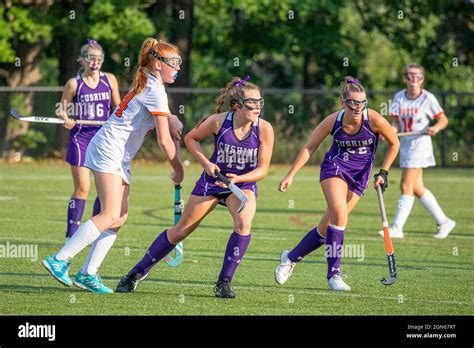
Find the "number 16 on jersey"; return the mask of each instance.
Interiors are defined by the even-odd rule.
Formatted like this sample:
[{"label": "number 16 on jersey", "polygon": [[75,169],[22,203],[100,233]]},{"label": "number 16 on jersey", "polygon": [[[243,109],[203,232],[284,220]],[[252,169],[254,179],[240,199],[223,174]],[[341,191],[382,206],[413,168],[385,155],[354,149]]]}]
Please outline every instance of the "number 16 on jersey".
[{"label": "number 16 on jersey", "polygon": [[[181,217],[184,205],[184,203],[181,197],[181,187],[179,184],[175,186],[174,211],[174,224],[176,225],[179,221]],[[183,242],[181,242],[176,245],[175,250],[175,257],[171,256],[171,254],[166,257],[165,260],[168,265],[174,267],[179,266],[183,261],[184,255]]]}]

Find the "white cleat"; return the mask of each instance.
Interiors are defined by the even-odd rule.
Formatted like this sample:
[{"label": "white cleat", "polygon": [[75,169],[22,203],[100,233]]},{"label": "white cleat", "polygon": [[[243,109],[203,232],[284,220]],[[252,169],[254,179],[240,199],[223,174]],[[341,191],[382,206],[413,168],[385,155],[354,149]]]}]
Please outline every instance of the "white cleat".
[{"label": "white cleat", "polygon": [[278,284],[284,284],[291,276],[293,272],[294,268],[296,264],[297,263],[293,262],[288,258],[289,250],[284,250],[281,255],[280,264],[276,269],[275,274],[275,279]]},{"label": "white cleat", "polygon": [[344,282],[342,278],[339,274],[337,274],[328,279],[328,284],[330,289],[336,291],[351,291],[351,287]]},{"label": "white cleat", "polygon": [[440,225],[437,225],[437,229],[438,231],[434,236],[434,238],[441,239],[443,239],[447,237],[451,231],[455,228],[456,224],[456,222],[455,221],[448,218],[448,221]]},{"label": "white cleat", "polygon": [[[389,233],[391,238],[400,238],[400,239],[404,238],[403,231],[396,226],[398,225],[393,224],[389,226]],[[383,237],[384,235],[384,231],[382,230],[381,229],[378,233],[379,235]]]}]

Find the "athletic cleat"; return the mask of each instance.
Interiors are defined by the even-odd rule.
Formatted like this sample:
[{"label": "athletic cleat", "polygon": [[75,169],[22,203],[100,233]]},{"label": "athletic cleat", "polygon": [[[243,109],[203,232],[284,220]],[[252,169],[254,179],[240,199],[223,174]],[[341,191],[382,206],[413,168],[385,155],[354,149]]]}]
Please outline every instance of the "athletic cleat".
[{"label": "athletic cleat", "polygon": [[294,268],[296,264],[297,263],[293,262],[288,258],[289,250],[284,250],[281,255],[280,261],[280,265],[276,268],[275,273],[275,281],[279,284],[284,284],[291,276],[293,272]]},{"label": "athletic cleat", "polygon": [[231,287],[231,286],[229,281],[218,280],[214,289],[215,296],[219,298],[234,298],[237,296]]},{"label": "athletic cleat", "polygon": [[42,261],[43,266],[50,272],[53,277],[63,285],[69,287],[73,284],[69,277],[68,273],[70,269],[70,262],[65,260],[56,260],[55,254],[50,256],[46,259]]},{"label": "athletic cleat", "polygon": [[[391,238],[400,238],[400,239],[404,238],[403,231],[396,226],[398,225],[392,224],[389,227],[389,233]],[[382,230],[381,229],[378,233],[379,235],[383,237],[384,235],[384,231]]]},{"label": "athletic cleat", "polygon": [[448,218],[447,222],[443,223],[444,224],[437,225],[437,231],[438,231],[434,236],[434,238],[441,239],[443,239],[447,237],[451,231],[455,228],[456,224],[456,222],[455,221]]},{"label": "athletic cleat", "polygon": [[148,273],[144,275],[141,274],[136,272],[132,269],[128,274],[122,277],[118,285],[117,284],[116,292],[121,293],[130,293],[135,291],[137,286],[139,282],[145,279],[148,275]]},{"label": "athletic cleat", "polygon": [[102,281],[98,274],[90,275],[83,275],[80,270],[76,275],[74,281],[74,285],[82,289],[87,290],[94,293],[113,293],[113,290],[107,287]]},{"label": "athletic cleat", "polygon": [[342,278],[339,274],[337,274],[328,279],[328,283],[329,287],[331,290],[340,291],[351,291],[351,290],[350,286],[345,283]]}]

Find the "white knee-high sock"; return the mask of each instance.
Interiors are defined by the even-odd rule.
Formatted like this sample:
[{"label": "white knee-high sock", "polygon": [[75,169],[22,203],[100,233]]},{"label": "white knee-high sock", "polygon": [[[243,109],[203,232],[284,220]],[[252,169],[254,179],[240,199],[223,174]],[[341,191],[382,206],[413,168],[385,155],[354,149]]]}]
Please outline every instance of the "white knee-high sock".
[{"label": "white knee-high sock", "polygon": [[433,217],[438,225],[445,223],[448,219],[447,217],[438,203],[434,195],[428,190],[426,190],[423,196],[419,198],[420,203],[424,206],[424,207]]},{"label": "white knee-high sock", "polygon": [[92,275],[97,273],[98,269],[105,258],[117,237],[117,232],[111,230],[107,230],[102,232],[100,236],[96,239],[81,270],[82,274],[86,275]]},{"label": "white knee-high sock", "polygon": [[399,229],[403,230],[403,228],[412,209],[414,202],[414,196],[401,194],[398,203],[398,207],[393,223],[396,224]]},{"label": "white knee-high sock", "polygon": [[100,236],[100,232],[94,223],[90,220],[80,225],[80,226],[76,233],[69,239],[63,247],[56,255],[56,259],[61,260],[71,259],[92,242]]}]

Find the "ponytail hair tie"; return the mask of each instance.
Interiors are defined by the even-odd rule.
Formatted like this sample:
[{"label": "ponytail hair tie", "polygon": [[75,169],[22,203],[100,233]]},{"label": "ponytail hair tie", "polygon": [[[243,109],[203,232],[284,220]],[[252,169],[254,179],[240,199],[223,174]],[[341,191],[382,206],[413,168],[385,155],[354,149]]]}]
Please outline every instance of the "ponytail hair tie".
[{"label": "ponytail hair tie", "polygon": [[238,87],[242,85],[251,78],[249,77],[251,76],[247,75],[245,77],[237,82],[234,83],[234,86],[237,87]]},{"label": "ponytail hair tie", "polygon": [[87,44],[92,45],[97,45],[97,41],[96,41],[92,39],[88,38],[87,40]]},{"label": "ponytail hair tie", "polygon": [[347,83],[354,84],[358,84],[359,82],[357,78],[353,79],[349,79],[348,78]]}]

